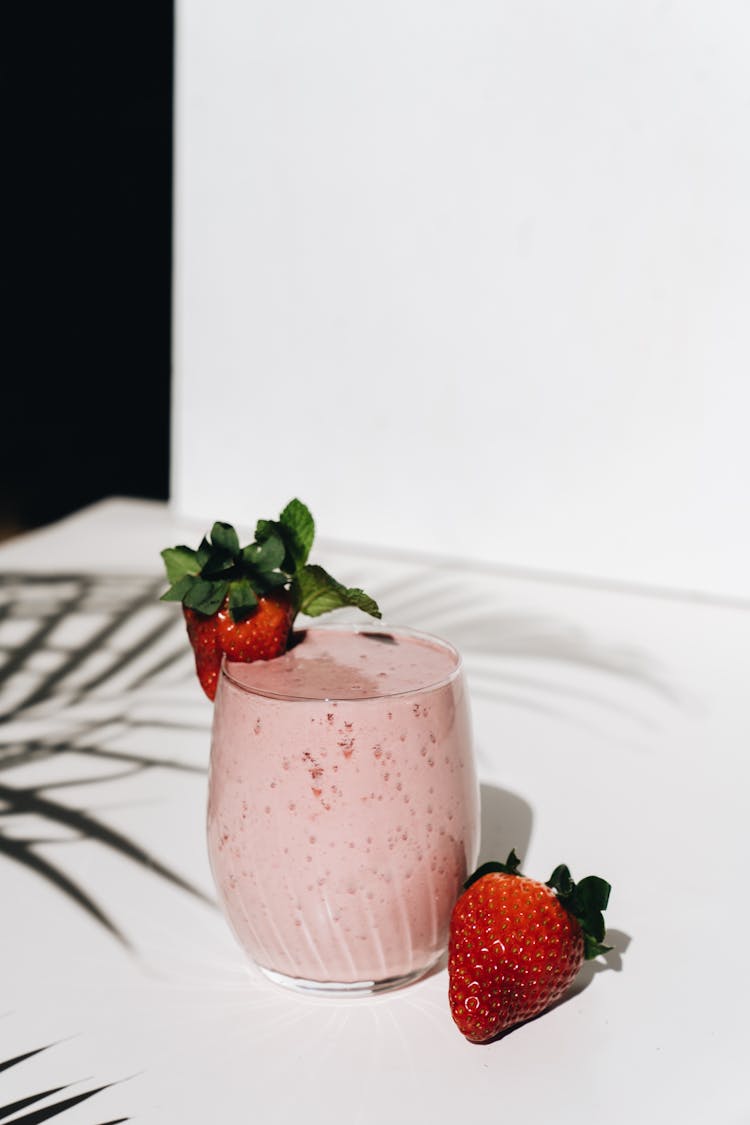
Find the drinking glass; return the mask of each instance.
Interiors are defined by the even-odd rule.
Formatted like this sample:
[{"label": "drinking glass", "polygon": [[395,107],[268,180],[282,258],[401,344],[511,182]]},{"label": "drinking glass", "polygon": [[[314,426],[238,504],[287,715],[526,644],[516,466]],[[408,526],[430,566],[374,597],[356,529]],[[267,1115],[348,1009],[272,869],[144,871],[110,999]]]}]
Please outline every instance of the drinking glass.
[{"label": "drinking glass", "polygon": [[466,685],[458,652],[447,642],[417,631],[320,626],[303,631],[291,651],[265,665],[224,662],[215,703],[209,778],[208,843],[211,867],[223,910],[241,946],[271,980],[299,989],[328,994],[368,994],[402,986],[425,974],[445,950],[452,907],[477,856],[479,804]]}]

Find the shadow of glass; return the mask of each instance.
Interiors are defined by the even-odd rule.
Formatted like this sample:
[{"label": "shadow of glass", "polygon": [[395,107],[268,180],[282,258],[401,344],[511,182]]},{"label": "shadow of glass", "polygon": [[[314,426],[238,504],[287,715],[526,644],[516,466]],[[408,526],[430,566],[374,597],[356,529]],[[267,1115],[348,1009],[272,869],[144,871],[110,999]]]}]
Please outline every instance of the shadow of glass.
[{"label": "shadow of glass", "polygon": [[513,848],[521,858],[527,854],[531,837],[533,818],[531,806],[522,798],[516,794],[488,783],[482,783],[480,787],[481,832],[479,856],[477,866],[489,861],[504,861]]}]

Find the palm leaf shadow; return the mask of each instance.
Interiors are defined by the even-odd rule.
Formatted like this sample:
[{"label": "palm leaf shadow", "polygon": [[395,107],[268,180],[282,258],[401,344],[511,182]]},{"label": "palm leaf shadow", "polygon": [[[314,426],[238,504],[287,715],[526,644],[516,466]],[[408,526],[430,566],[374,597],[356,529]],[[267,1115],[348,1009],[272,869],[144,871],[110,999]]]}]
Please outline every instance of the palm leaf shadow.
[{"label": "palm leaf shadow", "polygon": [[[117,1083],[107,1083],[93,1089],[67,1096],[45,1107],[40,1108],[13,1119],[13,1125],[39,1125],[84,1102],[107,1089],[111,1088]],[[33,1093],[0,1107],[0,1122],[24,1110],[69,1089],[71,1084],[68,1083]],[[46,1046],[32,1050],[0,1063],[0,1072],[24,1062],[50,1048]],[[126,1116],[101,1124],[105,1125],[118,1125],[129,1120]]]},{"label": "palm leaf shadow", "polygon": [[[15,817],[32,815],[46,825],[74,833],[72,839],[88,839],[213,907],[213,900],[122,832],[114,829],[86,810],[69,806],[51,796],[51,790],[109,782],[157,767],[202,774],[204,768],[156,756],[135,753],[107,745],[113,726],[121,733],[151,727],[156,739],[160,730],[203,729],[203,724],[165,718],[141,719],[131,713],[143,687],[174,689],[176,654],[187,646],[176,647],[176,620],[170,608],[157,602],[158,587],[153,579],[129,576],[61,575],[28,576],[8,574],[0,576],[0,619],[14,626],[23,639],[0,647],[5,660],[2,670],[3,684],[22,687],[11,694],[11,702],[0,710],[0,732],[11,723],[44,720],[54,708],[55,724],[40,736],[0,740],[0,773],[22,765],[39,764],[78,754],[102,763],[115,760],[130,767],[115,774],[22,786],[7,782],[0,783],[0,855],[36,874],[75,904],[127,949],[133,945],[102,906],[65,871],[61,862],[44,857],[37,848],[71,840],[20,838],[8,831]],[[104,701],[105,718],[75,723],[68,738],[55,737],[54,726],[76,712],[76,705],[88,700]],[[76,626],[81,640],[60,642],[60,634],[73,634]],[[96,673],[86,675],[86,662],[96,657]]]},{"label": "palm leaf shadow", "polygon": [[[379,601],[387,606],[390,621],[404,621],[449,639],[466,658],[474,690],[489,699],[562,717],[563,712],[554,705],[556,700],[582,701],[620,713],[644,725],[651,725],[635,707],[625,707],[592,685],[585,689],[565,682],[556,683],[539,677],[537,666],[577,669],[594,674],[591,685],[603,683],[602,677],[613,677],[673,705],[679,701],[676,691],[646,652],[596,639],[574,621],[549,617],[537,612],[524,613],[511,606],[505,608],[483,596],[476,587],[467,589],[461,575],[448,565],[417,568],[412,574],[381,584],[377,591]],[[533,676],[520,674],[517,669],[523,665],[533,670]],[[533,701],[527,691],[535,693]]]},{"label": "palm leaf shadow", "polygon": [[0,834],[0,854],[21,864],[28,869],[40,875],[80,907],[123,945],[127,948],[132,948],[131,944],[123,933],[97,903],[73,880],[58,867],[35,852],[33,846],[36,841],[30,840],[9,839]]}]

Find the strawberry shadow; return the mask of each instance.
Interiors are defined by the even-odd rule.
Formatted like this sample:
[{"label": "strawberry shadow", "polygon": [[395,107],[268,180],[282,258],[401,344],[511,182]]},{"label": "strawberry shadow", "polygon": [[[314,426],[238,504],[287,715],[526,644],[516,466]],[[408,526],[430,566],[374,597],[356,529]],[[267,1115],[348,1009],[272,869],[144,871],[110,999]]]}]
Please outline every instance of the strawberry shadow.
[{"label": "strawberry shadow", "polygon": [[566,994],[551,1007],[557,1007],[581,994],[592,982],[594,977],[604,972],[621,972],[624,966],[623,955],[627,950],[632,940],[631,936],[623,931],[616,929],[607,929],[605,937],[605,943],[612,946],[609,952],[595,959],[585,962]]}]

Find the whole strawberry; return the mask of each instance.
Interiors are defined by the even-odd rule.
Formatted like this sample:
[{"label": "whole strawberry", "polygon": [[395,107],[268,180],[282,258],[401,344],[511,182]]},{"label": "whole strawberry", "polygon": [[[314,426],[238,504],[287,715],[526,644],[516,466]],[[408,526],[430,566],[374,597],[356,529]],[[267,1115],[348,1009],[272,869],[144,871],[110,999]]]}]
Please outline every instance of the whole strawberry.
[{"label": "whole strawberry", "polygon": [[472,1042],[485,1042],[517,1024],[538,1015],[563,995],[584,962],[612,948],[601,944],[606,931],[602,911],[606,908],[610,891],[609,883],[592,875],[575,884],[566,865],[559,865],[545,884],[519,874],[520,862],[512,850],[506,863],[485,863],[467,882],[454,908],[451,921],[449,949],[449,1002],[453,1018],[460,1031]]},{"label": "whole strawberry", "polygon": [[223,657],[244,663],[274,659],[287,650],[293,624],[298,611],[312,617],[343,606],[356,606],[378,619],[381,615],[376,602],[358,588],[347,588],[330,576],[322,567],[307,563],[315,532],[314,521],[307,507],[295,498],[285,507],[277,521],[262,520],[257,523],[254,543],[242,548],[234,526],[218,521],[196,550],[182,545],[161,551],[170,586],[161,600],[182,602],[189,640],[194,650],[197,675],[208,698],[214,700]]}]

